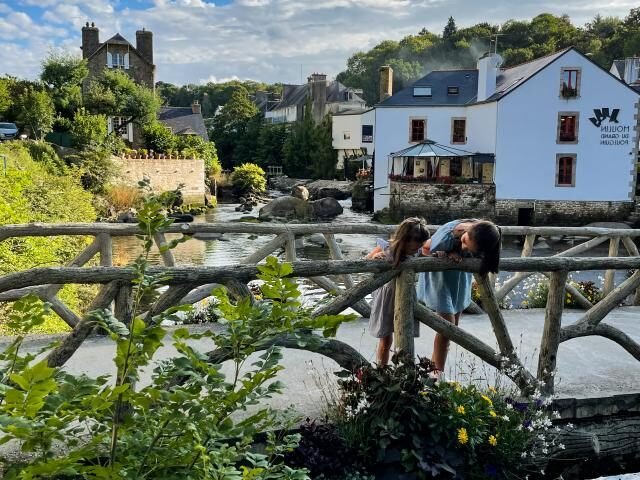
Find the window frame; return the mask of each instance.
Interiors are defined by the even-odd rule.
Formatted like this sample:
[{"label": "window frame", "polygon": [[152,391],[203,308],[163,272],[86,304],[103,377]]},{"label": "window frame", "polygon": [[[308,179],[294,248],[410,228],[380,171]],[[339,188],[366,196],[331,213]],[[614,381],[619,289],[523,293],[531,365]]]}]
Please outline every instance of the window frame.
[{"label": "window frame", "polygon": [[[562,111],[558,113],[557,120],[556,143],[559,144],[577,144],[579,137],[579,112],[573,111]],[[571,117],[571,116],[575,117],[574,128],[574,140],[561,140],[562,124],[562,117]]]},{"label": "window frame", "polygon": [[[373,143],[374,137],[373,132],[374,134],[374,129],[372,124],[362,124],[361,127],[361,142],[364,143]],[[369,135],[365,135],[364,130],[365,127],[370,127],[371,129],[371,134]]]},{"label": "window frame", "polygon": [[[568,188],[575,187],[577,164],[577,154],[573,153],[556,153],[555,179],[555,186],[558,187]],[[560,175],[561,159],[570,157],[571,161],[571,183],[560,183]]]},{"label": "window frame", "polygon": [[[432,96],[432,87],[430,86],[414,86],[413,89],[413,97],[418,97],[431,98]],[[428,91],[428,93],[421,93],[419,94],[415,92],[419,90],[422,91]]]},{"label": "window frame", "polygon": [[447,95],[451,96],[455,95],[459,95],[459,86],[448,86],[447,89]]},{"label": "window frame", "polygon": [[[561,67],[560,86],[559,97],[566,100],[572,99],[580,97],[581,84],[582,76],[582,67]],[[565,95],[564,78],[565,72],[570,71],[576,71],[576,78],[575,95]]]},{"label": "window frame", "polygon": [[[409,124],[408,135],[409,143],[415,144],[423,142],[427,139],[427,130],[428,122],[426,117],[409,117]],[[419,140],[413,140],[413,121],[424,121],[423,130],[423,138]]]},{"label": "window frame", "polygon": [[[457,144],[458,145],[463,145],[467,143],[467,133],[466,124],[467,118],[465,117],[452,117],[451,120],[451,144],[453,145]],[[464,121],[464,141],[455,141],[455,122],[458,121]]]}]

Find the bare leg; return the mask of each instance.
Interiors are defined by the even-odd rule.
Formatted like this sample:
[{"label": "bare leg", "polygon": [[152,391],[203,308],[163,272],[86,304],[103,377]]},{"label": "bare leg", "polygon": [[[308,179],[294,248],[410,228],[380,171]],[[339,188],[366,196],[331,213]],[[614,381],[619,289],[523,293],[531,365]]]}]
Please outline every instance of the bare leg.
[{"label": "bare leg", "polygon": [[[435,337],[432,357],[432,361],[439,372],[444,371],[446,361],[450,342],[447,338],[439,333],[437,333]],[[454,314],[437,312],[441,317],[457,326],[460,318],[461,312]]]},{"label": "bare leg", "polygon": [[390,351],[393,339],[392,335],[380,338],[377,346],[376,355],[376,361],[379,366],[386,366],[389,361]]}]

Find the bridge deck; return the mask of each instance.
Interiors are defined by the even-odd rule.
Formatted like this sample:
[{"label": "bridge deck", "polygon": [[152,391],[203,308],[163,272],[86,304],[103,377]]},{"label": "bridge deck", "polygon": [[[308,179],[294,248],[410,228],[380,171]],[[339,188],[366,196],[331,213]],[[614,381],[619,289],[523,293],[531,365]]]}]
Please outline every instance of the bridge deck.
[{"label": "bridge deck", "polygon": [[[626,393],[640,393],[640,364],[618,345],[602,337],[586,337],[572,340],[561,344],[558,357],[557,392],[560,397],[600,397]],[[280,378],[286,387],[285,394],[272,399],[273,406],[280,409],[292,404],[299,413],[306,415],[320,414],[323,403],[322,390],[329,390],[328,385],[334,385],[335,380],[330,373],[337,367],[333,361],[319,355],[304,351],[286,350],[283,362],[285,368]],[[544,309],[505,311],[505,317],[515,343],[525,366],[535,372],[544,316]],[[96,376],[115,372],[111,360],[114,353],[113,343],[107,338],[88,338],[66,365],[68,371]],[[466,375],[475,367],[474,378],[487,378],[493,385],[494,369],[483,367],[481,361],[452,343],[448,368],[448,378],[465,381]],[[342,326],[337,337],[355,347],[369,360],[374,360],[375,339],[367,333],[367,319],[361,319]],[[625,307],[614,310],[607,316],[606,321],[626,332],[635,339],[640,339],[640,307]],[[491,346],[496,342],[487,315],[468,315],[463,317],[461,326]],[[421,336],[416,339],[416,352],[420,355],[429,355],[432,347],[434,332],[421,325]],[[45,337],[35,337],[26,342],[27,349],[36,350],[45,342]],[[581,312],[568,310],[563,317],[563,324],[568,324],[579,318]],[[167,358],[174,354],[172,347],[163,347],[158,353],[157,358]],[[211,343],[201,342],[202,349],[207,351],[213,349]]]}]

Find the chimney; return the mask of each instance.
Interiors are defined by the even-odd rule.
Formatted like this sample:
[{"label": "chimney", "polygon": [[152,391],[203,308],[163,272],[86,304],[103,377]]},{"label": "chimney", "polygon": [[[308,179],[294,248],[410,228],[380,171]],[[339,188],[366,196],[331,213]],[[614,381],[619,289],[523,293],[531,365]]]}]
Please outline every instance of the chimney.
[{"label": "chimney", "polygon": [[502,64],[503,60],[501,56],[497,54],[487,53],[477,61],[478,79],[477,101],[483,101],[485,100],[495,93],[497,78],[499,67]]},{"label": "chimney", "polygon": [[201,104],[197,101],[199,100],[194,100],[194,101],[191,106],[192,112],[192,114],[201,114]]},{"label": "chimney", "polygon": [[88,21],[82,29],[82,45],[81,47],[84,59],[89,57],[100,47],[99,38],[99,30],[93,22],[90,26]]},{"label": "chimney", "polygon": [[324,74],[313,73],[308,79],[310,83],[311,87],[312,113],[313,118],[316,123],[317,124],[321,123],[325,115],[327,95],[327,76]]},{"label": "chimney", "polygon": [[141,56],[150,63],[153,64],[153,36],[152,32],[148,31],[144,29],[136,31],[136,49]]},{"label": "chimney", "polygon": [[384,65],[379,68],[379,101],[381,102],[393,95],[393,71],[392,67],[388,65]]}]

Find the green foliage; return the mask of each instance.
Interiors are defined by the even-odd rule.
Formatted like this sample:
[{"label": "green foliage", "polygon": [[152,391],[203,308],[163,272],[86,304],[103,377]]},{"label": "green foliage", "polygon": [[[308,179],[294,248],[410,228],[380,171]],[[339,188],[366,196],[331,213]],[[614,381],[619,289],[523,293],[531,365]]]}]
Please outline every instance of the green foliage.
[{"label": "green foliage", "polygon": [[[288,278],[293,269],[271,257],[260,268],[260,279],[264,282],[262,302],[252,303],[248,299],[232,302],[224,289],[215,292],[223,329],[192,335],[185,329],[176,330],[171,341],[178,355],[158,364],[148,385],[136,389],[141,370],[149,368],[155,354],[164,341],[165,331],[158,325],[188,308],[178,306],[147,320],[141,317],[143,299],[155,295],[168,277],[149,275],[148,262],[154,234],[165,229],[172,222],[163,215],[163,207],[157,196],[150,194],[144,200],[138,216],[144,252],[132,266],[134,274],[132,298],[133,314],[130,318],[115,318],[110,310],[94,312],[91,318],[108,333],[116,345],[116,382],[102,376],[96,379],[66,374],[62,369],[49,367],[45,361],[34,362],[36,356],[18,354],[24,338],[20,335],[0,357],[0,429],[3,444],[15,440],[26,455],[18,460],[2,458],[4,478],[157,478],[289,480],[309,480],[306,470],[290,468],[283,461],[284,453],[296,447],[299,435],[277,436],[273,431],[286,425],[278,414],[261,402],[280,392],[281,386],[276,380],[281,356],[278,347],[264,347],[275,337],[290,335],[302,338],[311,329],[323,329],[325,334],[332,334],[340,322],[351,317],[338,316],[311,318],[309,310],[302,307],[296,280]],[[26,332],[46,315],[41,306],[27,299],[17,303],[12,318]],[[211,359],[193,347],[194,342],[211,344],[216,350]],[[259,453],[253,449],[256,434],[266,430],[266,447]],[[222,364],[226,360],[232,364],[231,375],[224,374]],[[249,356],[262,351],[249,366]],[[167,248],[174,247],[184,239],[171,242]]]},{"label": "green foliage", "polygon": [[[91,147],[80,152],[66,157],[67,162],[79,172],[81,181],[84,188],[93,193],[103,193],[116,172],[116,168],[111,158],[111,151],[105,147]],[[108,138],[114,137],[110,134]]]},{"label": "green foliage", "polygon": [[81,149],[94,148],[105,145],[108,136],[107,125],[107,117],[103,115],[94,115],[87,113],[85,109],[80,109],[76,112],[71,124],[70,131],[73,140],[74,146]]},{"label": "green foliage", "polygon": [[332,122],[331,115],[327,115],[320,124],[315,127],[314,132],[314,142],[315,146],[313,154],[312,173],[312,177],[316,179],[332,179],[335,177],[337,160],[337,151],[333,149],[332,140]]},{"label": "green foliage", "polygon": [[[546,308],[549,291],[549,285],[548,281],[537,282],[527,293],[527,298],[522,304],[527,308]],[[579,291],[587,300],[593,304],[598,303],[603,297],[603,293],[597,285],[591,281],[584,281],[578,282],[572,281],[568,282]],[[565,292],[565,299],[564,306],[570,308],[582,308],[575,298],[570,292]]]},{"label": "green foliage", "polygon": [[53,102],[51,98],[46,92],[32,88],[28,88],[16,100],[16,107],[18,111],[18,120],[23,127],[28,129],[35,140],[43,140],[46,135],[52,131],[55,117],[55,111]]},{"label": "green foliage", "polygon": [[184,135],[182,136],[177,136],[176,143],[176,147],[182,156],[189,158],[200,158],[204,160],[205,166],[205,172],[208,178],[220,173],[221,169],[216,146],[213,142],[205,141],[202,137],[194,135]]},{"label": "green foliage", "polygon": [[74,113],[82,104],[82,84],[88,73],[87,61],[78,56],[67,54],[58,54],[52,53],[47,56],[42,65],[41,80],[48,88],[54,102],[56,111],[65,118],[72,118]]},{"label": "green foliage", "polygon": [[[33,144],[33,142],[5,142],[0,145],[0,153],[8,156],[8,167],[6,176],[0,174],[0,224],[17,224],[37,222],[47,223],[58,222],[90,222],[95,220],[96,214],[92,206],[92,196],[82,188],[78,176],[72,172],[57,174],[62,172],[53,172],[49,165],[33,159],[29,152],[38,150],[51,153],[46,144]],[[9,239],[0,243],[0,274],[16,272],[35,267],[64,264],[70,260],[89,244],[89,239],[84,237],[29,237]],[[85,287],[72,286],[64,288],[60,295],[61,299],[73,310],[80,312],[84,306]],[[67,330],[68,326],[56,316],[48,316],[45,323],[35,326],[34,331],[41,332],[51,332]],[[6,308],[2,307],[0,311],[0,333],[11,334],[16,333],[6,322]]]},{"label": "green foliage", "polygon": [[28,150],[30,155],[33,160],[44,165],[48,172],[58,175],[64,175],[67,171],[67,167],[64,161],[60,158],[51,144],[43,141],[30,141],[22,143]]},{"label": "green foliage", "polygon": [[161,102],[151,89],[138,84],[125,73],[118,70],[105,69],[100,77],[92,81],[85,97],[85,105],[90,112],[110,116],[119,116],[127,118],[127,122],[120,126],[121,131],[115,133],[123,134],[128,124],[132,122],[144,127],[155,121]]},{"label": "green foliage", "polygon": [[443,31],[442,38],[445,40],[451,39],[456,34],[457,30],[457,29],[454,18],[450,16],[448,19],[446,26],[445,26]]},{"label": "green foliage", "polygon": [[266,189],[266,180],[264,170],[257,165],[249,163],[245,163],[237,167],[235,167],[231,175],[231,181],[235,191],[241,194],[252,192],[257,193],[263,193]]},{"label": "green foliage", "polygon": [[145,143],[147,148],[159,153],[168,153],[175,150],[177,141],[176,136],[163,124],[157,121],[151,123],[144,128],[144,133]]},{"label": "green foliage", "polygon": [[2,118],[12,105],[12,99],[9,87],[9,83],[7,79],[0,78],[0,118]]},{"label": "green foliage", "polygon": [[349,447],[357,452],[355,458],[375,472],[377,468],[390,468],[389,464],[397,464],[397,470],[386,470],[387,474],[393,473],[399,477],[405,472],[415,473],[417,478],[524,478],[522,458],[558,443],[548,431],[551,425],[551,417],[558,413],[548,411],[548,403],[536,398],[528,399],[526,403],[520,403],[490,387],[486,392],[473,385],[463,386],[457,383],[437,382],[430,376],[433,366],[429,360],[420,359],[418,363],[395,356],[391,366],[380,368],[365,368],[339,382],[342,394],[335,413],[338,430]]}]

